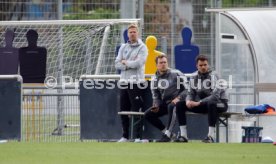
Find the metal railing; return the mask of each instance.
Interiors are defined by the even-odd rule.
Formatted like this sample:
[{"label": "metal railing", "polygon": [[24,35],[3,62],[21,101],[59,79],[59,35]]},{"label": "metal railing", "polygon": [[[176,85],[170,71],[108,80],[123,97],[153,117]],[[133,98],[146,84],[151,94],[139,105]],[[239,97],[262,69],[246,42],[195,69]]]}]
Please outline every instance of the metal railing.
[{"label": "metal railing", "polygon": [[[64,90],[62,94],[58,94],[58,89],[46,89],[42,86],[34,86],[33,88],[29,86],[27,87],[23,87],[22,114],[21,118],[22,126],[21,139],[22,141],[39,142],[54,142],[52,141],[63,142],[78,141],[80,137],[80,114],[79,93],[78,89],[68,89]],[[62,105],[61,107],[58,105],[60,97],[62,97]]]}]

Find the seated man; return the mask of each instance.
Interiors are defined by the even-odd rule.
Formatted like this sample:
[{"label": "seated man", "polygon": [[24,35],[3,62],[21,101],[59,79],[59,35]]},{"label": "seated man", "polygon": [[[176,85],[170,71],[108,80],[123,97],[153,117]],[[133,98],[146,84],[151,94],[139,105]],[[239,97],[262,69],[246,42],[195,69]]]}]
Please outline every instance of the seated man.
[{"label": "seated man", "polygon": [[215,125],[217,121],[219,113],[227,111],[228,107],[228,100],[226,96],[225,90],[225,86],[219,86],[217,82],[219,77],[213,71],[209,69],[208,61],[207,57],[203,55],[199,55],[196,59],[197,70],[192,76],[190,80],[186,101],[181,101],[177,103],[176,108],[176,113],[178,118],[180,129],[180,135],[176,141],[177,142],[188,142],[187,132],[186,125],[186,111],[197,113],[207,113],[208,115],[209,131],[207,137],[202,141],[206,143],[210,143],[214,142],[214,135]]},{"label": "seated man", "polygon": [[[177,102],[183,97],[185,97],[186,93],[183,81],[180,77],[184,75],[179,71],[168,68],[167,56],[163,55],[157,56],[155,61],[157,66],[157,71],[151,82],[152,83],[151,87],[153,98],[153,105],[150,109],[145,112],[145,116],[146,120],[150,122],[154,126],[164,133],[162,137],[158,142],[167,142],[171,141],[170,136],[171,138],[171,132],[174,125],[176,119],[171,117],[173,117],[173,110]],[[165,126],[159,118],[164,115],[168,114],[169,112],[169,116],[167,128]]]}]

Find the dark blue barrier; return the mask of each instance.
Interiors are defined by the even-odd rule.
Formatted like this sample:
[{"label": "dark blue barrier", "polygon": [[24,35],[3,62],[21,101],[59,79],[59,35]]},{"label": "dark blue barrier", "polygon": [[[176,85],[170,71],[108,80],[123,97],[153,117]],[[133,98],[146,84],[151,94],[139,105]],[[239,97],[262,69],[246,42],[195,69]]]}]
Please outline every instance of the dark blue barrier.
[{"label": "dark blue barrier", "polygon": [[[121,133],[120,121],[117,113],[119,110],[119,99],[118,88],[110,89],[106,89],[106,87],[102,89],[90,88],[92,89],[85,89],[83,81],[81,81],[80,84],[80,124],[81,128],[80,139],[115,139],[120,138]],[[101,83],[106,86],[106,82]]]},{"label": "dark blue barrier", "polygon": [[[108,82],[104,81],[92,81],[94,87],[90,87],[92,86],[87,84],[88,88],[85,88],[84,80],[80,82],[80,108],[81,132],[80,139],[116,139],[120,138],[122,134],[121,123],[120,117],[117,115],[120,110],[119,97],[119,90],[117,85],[117,81],[113,80]],[[147,88],[144,93],[143,99],[145,105],[143,111],[150,107],[152,103],[150,90]],[[115,87],[111,89],[111,84],[115,86]],[[145,131],[149,130],[147,127]]]},{"label": "dark blue barrier", "polygon": [[7,79],[8,78],[3,79],[4,76],[0,76],[0,139],[13,139],[20,140],[21,138],[21,81],[17,81],[19,80],[15,78]]}]

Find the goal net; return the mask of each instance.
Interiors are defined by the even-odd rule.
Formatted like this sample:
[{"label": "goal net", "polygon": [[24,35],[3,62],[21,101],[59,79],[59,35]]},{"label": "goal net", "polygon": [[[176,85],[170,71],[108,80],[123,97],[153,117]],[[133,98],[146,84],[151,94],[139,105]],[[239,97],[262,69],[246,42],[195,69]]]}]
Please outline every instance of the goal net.
[{"label": "goal net", "polygon": [[138,19],[111,19],[107,20],[67,20],[45,21],[7,21],[1,22],[0,29],[0,45],[1,47],[5,46],[5,33],[8,28],[15,32],[15,37],[13,42],[13,46],[18,48],[27,46],[26,32],[31,29],[38,31],[38,46],[45,47],[47,50],[47,76],[52,76],[57,77],[61,75],[64,76],[69,76],[73,78],[78,78],[83,74],[112,74],[116,73],[114,65],[116,47],[120,45],[123,41],[122,33],[130,23],[136,23],[141,28],[141,21]]}]

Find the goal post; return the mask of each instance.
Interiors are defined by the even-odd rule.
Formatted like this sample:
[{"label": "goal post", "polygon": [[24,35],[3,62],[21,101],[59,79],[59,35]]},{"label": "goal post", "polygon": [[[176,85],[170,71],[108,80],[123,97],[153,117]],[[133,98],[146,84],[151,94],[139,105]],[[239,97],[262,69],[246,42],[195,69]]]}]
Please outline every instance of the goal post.
[{"label": "goal post", "polygon": [[[43,21],[2,21],[0,25],[0,47],[5,47],[5,32],[9,29],[15,31],[15,36],[13,42],[13,46],[17,48],[25,47],[28,45],[26,35],[27,31],[32,29],[37,31],[38,35],[37,45],[41,47],[47,48],[46,77],[54,77],[57,79],[58,85],[62,86],[64,77],[69,77],[74,80],[79,78],[83,75],[101,75],[116,74],[116,70],[114,64],[116,56],[116,47],[120,45],[124,42],[123,36],[123,32],[130,23],[136,23],[142,35],[142,29],[143,25],[141,19],[108,19],[104,20],[65,20]],[[65,112],[65,106],[64,97],[60,96],[57,96],[57,103],[56,107],[57,111],[57,125],[52,134],[62,135],[65,124],[64,120]],[[63,90],[59,88],[58,93],[62,95]]]},{"label": "goal post", "polygon": [[8,28],[15,31],[15,37],[13,42],[13,46],[18,48],[27,46],[26,32],[31,29],[38,31],[38,46],[45,47],[47,50],[47,69],[46,76],[52,76],[58,78],[59,75],[68,76],[74,79],[78,79],[83,74],[114,74],[116,71],[114,66],[116,47],[123,43],[122,31],[124,31],[130,23],[136,23],[140,29],[138,30],[142,31],[142,21],[139,19],[108,19],[104,20],[64,20],[42,21],[2,21],[0,27],[0,44],[1,48],[5,45],[4,41],[5,32]]}]

